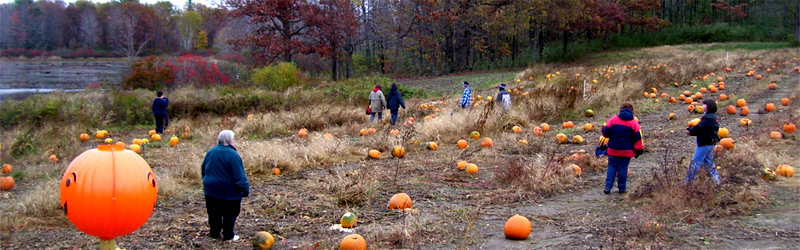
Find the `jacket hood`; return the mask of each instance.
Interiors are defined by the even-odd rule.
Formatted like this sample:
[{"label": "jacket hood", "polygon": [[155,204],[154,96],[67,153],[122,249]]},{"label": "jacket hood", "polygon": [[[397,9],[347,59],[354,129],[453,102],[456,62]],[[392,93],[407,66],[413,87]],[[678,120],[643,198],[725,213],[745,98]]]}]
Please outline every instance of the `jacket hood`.
[{"label": "jacket hood", "polygon": [[619,111],[621,112],[618,115],[619,118],[625,121],[629,121],[634,119],[633,111],[627,108],[625,108]]},{"label": "jacket hood", "polygon": [[375,88],[374,87],[373,92],[377,92],[381,90],[377,88]]}]

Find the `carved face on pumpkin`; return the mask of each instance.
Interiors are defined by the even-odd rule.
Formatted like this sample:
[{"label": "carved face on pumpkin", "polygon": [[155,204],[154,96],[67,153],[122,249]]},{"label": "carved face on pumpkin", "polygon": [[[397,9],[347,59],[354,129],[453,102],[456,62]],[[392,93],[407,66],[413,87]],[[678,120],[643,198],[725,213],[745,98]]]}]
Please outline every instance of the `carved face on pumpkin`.
[{"label": "carved face on pumpkin", "polygon": [[131,233],[143,225],[151,215],[157,198],[158,189],[155,175],[147,162],[136,153],[130,150],[125,150],[123,146],[111,145],[99,145],[97,149],[93,149],[86,151],[77,157],[71,162],[62,178],[60,190],[61,202],[67,216],[78,229],[90,235],[96,236],[103,240],[108,240]]}]

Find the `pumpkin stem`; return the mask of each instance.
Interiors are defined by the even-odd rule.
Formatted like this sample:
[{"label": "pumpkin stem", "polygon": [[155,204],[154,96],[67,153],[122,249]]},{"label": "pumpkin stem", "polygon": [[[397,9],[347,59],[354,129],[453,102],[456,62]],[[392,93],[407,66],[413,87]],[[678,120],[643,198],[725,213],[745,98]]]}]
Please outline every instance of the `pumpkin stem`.
[{"label": "pumpkin stem", "polygon": [[110,239],[112,240],[100,240],[100,250],[117,250],[120,248],[117,248],[115,239]]}]

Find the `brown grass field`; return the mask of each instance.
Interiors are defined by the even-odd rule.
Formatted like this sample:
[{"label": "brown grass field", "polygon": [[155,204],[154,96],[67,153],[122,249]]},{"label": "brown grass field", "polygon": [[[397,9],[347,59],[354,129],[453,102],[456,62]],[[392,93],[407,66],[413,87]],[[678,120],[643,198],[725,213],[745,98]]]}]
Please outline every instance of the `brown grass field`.
[{"label": "brown grass field", "polygon": [[[397,83],[449,93],[442,99],[406,99],[407,109],[401,110],[396,127],[384,122],[370,124],[361,104],[326,102],[279,111],[227,116],[201,115],[191,118],[173,119],[163,141],[150,143],[142,155],[155,171],[159,185],[158,201],[151,217],[139,230],[116,239],[120,249],[251,249],[250,240],[257,231],[268,231],[276,238],[274,249],[336,249],[344,236],[355,232],[365,237],[370,249],[796,249],[800,244],[800,178],[779,176],[773,182],[761,179],[761,170],[783,164],[799,167],[800,151],[796,133],[785,133],[783,139],[770,139],[769,132],[780,131],[784,122],[800,123],[800,100],[794,99],[800,90],[798,49],[725,51],[704,49],[707,44],[651,48],[597,55],[583,63],[537,65],[521,72],[469,74],[425,79],[398,79]],[[0,249],[97,249],[98,239],[75,229],[60,207],[59,184],[65,169],[77,155],[102,143],[95,139],[81,143],[78,134],[108,128],[109,137],[129,144],[134,138],[146,138],[150,127],[120,128],[99,120],[97,127],[46,121],[34,128],[22,125],[0,131],[0,163],[13,165],[16,188],[0,192]],[[244,199],[235,230],[243,239],[235,243],[209,239],[199,166],[207,150],[216,143],[216,134],[223,129],[233,129],[251,186],[251,195]],[[683,182],[696,142],[683,132],[688,121],[703,115],[688,112],[686,102],[670,103],[660,93],[676,98],[685,91],[697,92],[724,76],[725,90],[703,93],[703,98],[719,99],[719,94],[727,94],[730,100],[718,101],[721,126],[729,129],[736,146],[715,156],[723,181],[718,187],[701,176],[691,187]],[[602,195],[607,158],[592,155],[602,124],[616,113],[622,101],[632,102],[644,132],[645,154],[631,163],[627,194]],[[512,91],[512,109],[504,115],[485,97],[497,94],[496,84],[475,90],[481,97],[471,109],[450,113],[460,100],[460,82],[466,78],[476,85],[490,81],[505,82]],[[528,240],[505,240],[502,225],[515,213],[527,217],[534,227]],[[79,102],[89,111],[104,104],[95,101],[104,93],[94,92],[50,94],[69,103]],[[753,126],[739,126],[740,115],[727,115],[724,108],[741,97],[747,100]],[[170,100],[208,99],[211,91],[186,87],[169,91]],[[387,208],[389,197],[400,192],[409,194],[414,203],[411,209],[396,212]],[[358,215],[358,225],[350,231],[334,227],[347,210]],[[586,138],[583,144],[559,144],[554,140],[556,133]],[[166,145],[167,138],[188,129],[192,137],[173,147]],[[471,175],[455,167],[462,160],[479,165],[479,172]],[[545,121],[552,129],[539,138],[530,131]],[[404,158],[392,158],[390,150],[400,144],[408,150]],[[37,144],[35,153],[16,158],[11,155]],[[367,159],[367,152],[373,148],[382,151],[381,159]],[[584,172],[577,177],[566,167],[577,163]],[[360,136],[359,129],[375,127],[378,133]],[[144,90],[130,92],[149,100],[153,94]],[[480,147],[482,138],[493,138],[493,147]],[[460,138],[470,142],[466,150],[455,147]],[[306,138],[297,137],[297,131],[305,126],[310,132]],[[769,113],[764,110],[766,103],[776,103],[777,109]],[[438,150],[425,149],[425,142],[437,142]],[[576,128],[560,128],[563,121],[573,121]],[[480,131],[481,140],[468,138],[471,131]],[[57,154],[61,160],[54,164],[47,159],[50,154]],[[402,124],[409,116],[417,120],[411,127]],[[585,123],[594,123],[595,131],[583,131]],[[788,107],[778,104],[783,97],[792,99]],[[642,96],[656,87],[657,98]],[[594,110],[594,117],[583,116],[586,109]],[[282,169],[283,175],[270,174],[275,167]],[[521,126],[522,133],[511,132],[512,126]],[[752,70],[764,79],[745,75]],[[770,91],[767,84],[775,82],[778,88]],[[399,135],[389,135],[390,129],[399,129]]]}]

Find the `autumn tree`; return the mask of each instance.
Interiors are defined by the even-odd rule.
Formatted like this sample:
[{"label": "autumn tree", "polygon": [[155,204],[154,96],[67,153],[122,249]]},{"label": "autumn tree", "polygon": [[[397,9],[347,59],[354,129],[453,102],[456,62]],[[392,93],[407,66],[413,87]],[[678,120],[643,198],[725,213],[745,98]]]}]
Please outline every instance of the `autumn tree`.
[{"label": "autumn tree", "polygon": [[109,17],[109,32],[111,35],[112,47],[116,49],[117,53],[127,58],[128,64],[132,63],[134,58],[141,54],[147,44],[152,38],[147,23],[139,18],[138,3],[129,2],[111,9]]},{"label": "autumn tree", "polygon": [[[341,74],[337,67],[340,62],[344,61],[349,63],[354,49],[354,45],[351,39],[355,37],[357,29],[360,24],[356,17],[358,17],[353,5],[347,0],[320,0],[321,9],[318,14],[319,18],[312,20],[314,22],[308,24],[315,26],[310,33],[315,36],[320,37],[325,42],[316,48],[316,52],[330,59],[331,63],[331,71],[333,80],[338,80]],[[346,72],[345,77],[350,77],[349,67]]]}]

